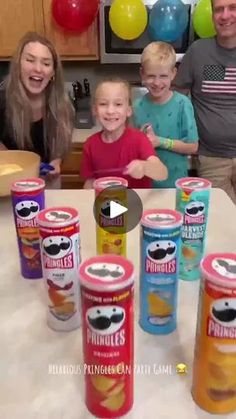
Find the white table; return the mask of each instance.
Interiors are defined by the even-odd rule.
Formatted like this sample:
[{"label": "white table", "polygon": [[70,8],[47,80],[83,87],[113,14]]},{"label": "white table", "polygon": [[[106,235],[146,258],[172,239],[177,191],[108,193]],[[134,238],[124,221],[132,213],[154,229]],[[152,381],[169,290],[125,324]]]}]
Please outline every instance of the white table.
[{"label": "white table", "polygon": [[[42,280],[24,280],[20,275],[18,253],[10,199],[0,199],[0,299],[0,419],[75,419],[92,418],[84,403],[83,375],[79,373],[82,368],[82,345],[81,328],[69,333],[52,331],[46,324],[45,292]],[[134,262],[137,271],[135,299],[135,401],[133,410],[125,417],[135,419],[199,419],[220,417],[205,413],[195,405],[190,394],[192,366],[199,282],[190,283],[181,281],[179,285],[178,328],[176,332],[166,336],[153,336],[142,331],[138,325],[139,249],[137,244],[139,239],[139,230],[137,226],[128,236],[128,258]],[[209,215],[207,252],[224,251],[236,251],[236,208],[223,191],[215,189],[212,193]],[[95,225],[92,208],[94,195],[93,191],[51,190],[46,192],[46,206],[59,205],[67,205],[75,207],[79,210],[81,222],[82,259],[95,255]],[[175,190],[139,190],[139,194],[143,200],[144,208],[174,208]],[[72,372],[67,374],[49,374],[50,364],[65,365],[66,369]],[[176,374],[175,365],[180,362],[187,363],[189,373],[182,377]],[[222,415],[223,418],[236,418],[236,413],[231,415]]]}]

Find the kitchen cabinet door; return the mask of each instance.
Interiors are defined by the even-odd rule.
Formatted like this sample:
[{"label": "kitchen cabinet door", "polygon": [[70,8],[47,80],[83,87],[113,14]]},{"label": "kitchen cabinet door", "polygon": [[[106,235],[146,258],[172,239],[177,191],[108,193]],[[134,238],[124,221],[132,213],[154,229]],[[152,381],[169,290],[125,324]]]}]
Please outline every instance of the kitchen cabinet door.
[{"label": "kitchen cabinet door", "polygon": [[57,25],[53,18],[51,10],[51,0],[43,0],[43,9],[45,29],[45,35],[49,38],[56,48],[60,56],[65,59],[78,60],[97,60],[99,56],[98,51],[98,29],[97,20],[91,25],[87,31],[81,34],[77,34],[69,31],[63,30],[63,28]]},{"label": "kitchen cabinet door", "polygon": [[84,181],[80,178],[80,168],[82,156],[83,144],[81,143],[74,143],[72,146],[71,152],[69,154],[65,159],[63,162],[61,170],[61,175],[62,189],[79,189],[83,188]]},{"label": "kitchen cabinet door", "polygon": [[42,0],[0,0],[0,59],[7,59],[12,56],[15,49],[21,37],[28,31],[36,31],[41,34],[44,32],[43,17]]}]

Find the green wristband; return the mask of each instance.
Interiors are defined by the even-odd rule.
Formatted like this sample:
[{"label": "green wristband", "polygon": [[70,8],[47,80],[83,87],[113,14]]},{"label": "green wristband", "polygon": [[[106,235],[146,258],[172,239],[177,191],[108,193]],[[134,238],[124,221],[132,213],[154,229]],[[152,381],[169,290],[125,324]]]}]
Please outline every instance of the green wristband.
[{"label": "green wristband", "polygon": [[170,150],[170,151],[173,150],[174,144],[174,140],[167,138],[163,137],[159,137],[160,145],[159,147],[163,149]]},{"label": "green wristband", "polygon": [[173,150],[174,144],[174,140],[173,139],[169,139],[169,148],[168,148],[171,152]]}]

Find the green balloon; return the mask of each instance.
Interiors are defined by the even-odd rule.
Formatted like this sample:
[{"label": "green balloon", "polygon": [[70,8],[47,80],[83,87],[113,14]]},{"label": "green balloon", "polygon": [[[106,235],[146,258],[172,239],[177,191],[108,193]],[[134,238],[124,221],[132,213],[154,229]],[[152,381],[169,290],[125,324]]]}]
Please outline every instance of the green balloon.
[{"label": "green balloon", "polygon": [[211,0],[200,0],[198,4],[197,4],[193,13],[193,26],[196,33],[200,38],[205,38],[214,36],[216,33],[214,24],[212,18],[212,11]]}]

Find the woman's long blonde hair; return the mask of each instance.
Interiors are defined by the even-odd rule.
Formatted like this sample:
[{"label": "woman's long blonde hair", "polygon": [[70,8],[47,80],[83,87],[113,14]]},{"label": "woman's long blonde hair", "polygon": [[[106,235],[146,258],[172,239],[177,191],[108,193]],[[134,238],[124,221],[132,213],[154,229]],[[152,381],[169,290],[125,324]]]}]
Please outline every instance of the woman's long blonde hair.
[{"label": "woman's long blonde hair", "polygon": [[43,139],[45,152],[49,154],[50,160],[60,157],[63,157],[68,150],[71,142],[73,123],[73,108],[69,98],[65,91],[62,67],[59,57],[53,46],[49,40],[34,32],[28,32],[20,41],[11,62],[9,74],[5,82],[6,90],[6,110],[7,122],[17,144],[20,149],[32,149],[33,145],[30,133],[32,120],[32,111],[31,104],[21,80],[20,71],[20,63],[22,52],[26,44],[33,42],[38,42],[47,47],[51,52],[53,59],[55,73],[53,78],[46,87],[45,98],[45,107],[43,113],[44,137]]}]

